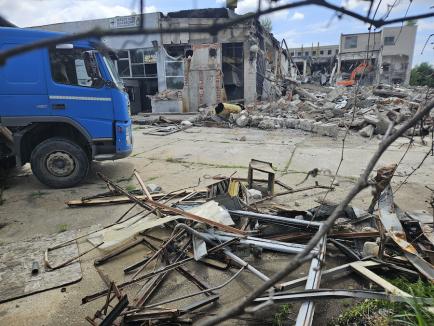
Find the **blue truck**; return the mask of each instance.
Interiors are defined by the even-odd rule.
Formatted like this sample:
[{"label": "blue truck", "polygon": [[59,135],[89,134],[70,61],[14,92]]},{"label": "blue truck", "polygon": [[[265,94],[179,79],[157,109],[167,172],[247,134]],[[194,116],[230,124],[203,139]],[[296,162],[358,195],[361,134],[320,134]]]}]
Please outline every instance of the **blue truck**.
[{"label": "blue truck", "polygon": [[[4,64],[0,66],[0,164],[7,165],[13,163],[19,165],[30,163],[34,175],[44,184],[54,188],[65,188],[75,186],[87,176],[92,160],[113,160],[127,157],[132,151],[132,137],[129,99],[114,63],[115,54],[97,40],[87,39],[34,50],[8,58]],[[0,27],[0,51],[48,38],[59,37],[61,33],[19,28]]]}]

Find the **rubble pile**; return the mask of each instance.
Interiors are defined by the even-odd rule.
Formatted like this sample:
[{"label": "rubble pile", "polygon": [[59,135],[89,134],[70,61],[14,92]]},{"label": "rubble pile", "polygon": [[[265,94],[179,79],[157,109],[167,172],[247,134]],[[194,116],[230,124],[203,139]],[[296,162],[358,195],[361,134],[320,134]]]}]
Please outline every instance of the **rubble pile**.
[{"label": "rubble pile", "polygon": [[[324,222],[333,212],[337,205],[329,202],[322,202],[317,206],[306,210],[294,209],[276,202],[277,197],[317,189],[334,190],[315,181],[313,186],[293,187],[277,180],[272,163],[252,159],[248,167],[247,178],[216,176],[206,188],[192,187],[164,193],[162,188],[152,184],[146,185],[136,170],[134,174],[141,189],[128,191],[98,172],[110,191],[67,202],[70,207],[108,205],[131,203],[132,207],[112,224],[83,236],[102,254],[93,262],[105,285],[100,291],[89,294],[82,299],[83,304],[99,299],[103,307],[85,319],[93,325],[120,324],[124,325],[193,323],[204,316],[198,311],[228,295],[226,290],[235,278],[252,277],[261,282],[269,281],[271,274],[258,262],[284,255],[289,259],[306,248],[306,242],[325,226]],[[303,305],[313,305],[312,297],[316,301],[330,297],[372,299],[406,302],[413,295],[402,290],[380,276],[379,272],[396,276],[401,275],[414,279],[421,278],[430,282],[434,281],[432,216],[402,211],[396,208],[390,183],[397,165],[393,164],[378,169],[371,204],[365,208],[347,207],[339,216],[334,225],[311,252],[310,267],[307,276],[276,284],[274,291],[255,299],[253,305],[259,309],[264,301],[277,304],[295,301],[302,301],[297,321],[313,321],[314,308],[306,311]],[[341,278],[354,272],[375,285],[376,290],[371,287],[359,289],[329,289],[321,283],[321,274]],[[324,264],[332,255],[325,256],[331,246],[347,257],[348,263],[326,270]],[[162,283],[181,277],[199,289],[186,291],[186,283],[177,283],[183,289],[177,293],[161,289]],[[209,268],[227,277],[224,281],[210,280],[216,285],[207,285],[211,274]],[[433,304],[433,298],[416,298],[428,306]],[[116,271],[109,274],[103,265],[109,262]],[[258,179],[257,172],[267,175],[265,179]],[[62,246],[61,244],[46,250],[51,252]],[[304,291],[290,290],[301,286],[305,287]],[[131,211],[134,207],[140,208],[139,214]],[[124,264],[130,254],[129,266]],[[118,255],[123,258],[116,266]],[[192,270],[202,271],[195,274]]]},{"label": "rubble pile", "polygon": [[[277,129],[281,128],[298,129],[324,136],[337,137],[341,129],[350,125],[350,129],[358,131],[362,137],[371,137],[375,135],[384,135],[391,121],[395,121],[395,128],[397,128],[416,113],[421,103],[423,103],[427,95],[427,88],[423,87],[403,88],[360,86],[356,88],[332,87],[324,87],[313,90],[306,89],[301,86],[296,86],[290,96],[283,97],[276,101],[246,105],[246,109],[238,113],[231,113],[228,120],[215,115],[213,107],[201,109],[201,116],[194,121],[210,121],[228,123],[233,126],[244,127],[254,127],[262,129]],[[415,135],[420,134],[421,130],[416,130]],[[357,89],[357,96],[354,95]]]}]

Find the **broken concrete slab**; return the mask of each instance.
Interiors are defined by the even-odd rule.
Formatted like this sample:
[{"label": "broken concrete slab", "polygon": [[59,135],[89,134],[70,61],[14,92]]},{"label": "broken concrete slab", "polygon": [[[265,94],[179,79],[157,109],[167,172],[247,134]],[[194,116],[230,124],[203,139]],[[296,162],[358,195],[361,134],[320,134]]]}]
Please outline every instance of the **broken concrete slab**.
[{"label": "broken concrete slab", "polygon": [[375,128],[373,125],[367,125],[366,127],[362,128],[359,132],[359,133],[361,136],[371,138],[373,136]]}]

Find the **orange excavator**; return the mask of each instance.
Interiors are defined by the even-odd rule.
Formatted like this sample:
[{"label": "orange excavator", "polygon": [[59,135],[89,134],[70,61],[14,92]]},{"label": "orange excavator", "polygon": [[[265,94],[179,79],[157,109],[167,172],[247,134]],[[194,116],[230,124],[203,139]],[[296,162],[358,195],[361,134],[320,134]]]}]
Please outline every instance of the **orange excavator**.
[{"label": "orange excavator", "polygon": [[355,85],[360,78],[361,75],[371,70],[372,70],[372,66],[365,61],[356,67],[351,73],[349,77],[349,79],[344,79],[336,82],[337,87],[338,86],[351,86]]}]

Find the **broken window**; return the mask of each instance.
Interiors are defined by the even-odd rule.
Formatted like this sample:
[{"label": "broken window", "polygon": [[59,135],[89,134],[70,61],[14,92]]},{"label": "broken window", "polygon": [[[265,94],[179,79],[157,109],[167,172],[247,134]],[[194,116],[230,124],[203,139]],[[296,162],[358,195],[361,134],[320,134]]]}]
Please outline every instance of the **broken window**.
[{"label": "broken window", "polygon": [[339,49],[336,49],[335,52],[337,55],[339,53]]},{"label": "broken window", "polygon": [[395,45],[395,40],[394,36],[388,36],[384,37],[384,45],[387,46],[391,46]]},{"label": "broken window", "polygon": [[330,55],[332,54],[332,50],[328,50],[327,54]]},{"label": "broken window", "polygon": [[347,49],[357,48],[357,36],[346,36],[345,39],[344,48]]},{"label": "broken window", "polygon": [[[152,78],[156,78],[157,74],[156,53],[155,48],[151,48],[147,49],[138,49],[130,50],[129,54],[131,65],[131,76],[134,77]],[[119,63],[123,60],[118,60],[118,66],[119,68]],[[125,68],[126,70],[126,66],[124,63]]]},{"label": "broken window", "polygon": [[167,56],[165,62],[166,80],[166,84],[168,89],[182,89],[184,85],[184,66],[183,55],[178,58]]},{"label": "broken window", "polygon": [[117,53],[118,57],[117,66],[118,72],[121,77],[131,77],[131,71],[130,64],[129,51],[120,51]]},{"label": "broken window", "polygon": [[305,56],[309,56],[309,52],[307,50],[305,53]]},{"label": "broken window", "polygon": [[299,52],[298,51],[297,56],[302,56],[302,52]]},{"label": "broken window", "polygon": [[390,69],[390,65],[388,64],[383,64],[383,72],[389,72]]},{"label": "broken window", "polygon": [[313,51],[312,54],[314,57],[316,55],[316,51]]},{"label": "broken window", "polygon": [[320,52],[320,55],[323,55],[324,53],[324,51],[322,49]]},{"label": "broken window", "polygon": [[236,100],[241,101],[244,97],[244,70],[243,47],[243,43],[222,43],[222,58],[223,80],[224,85],[227,96],[229,100]]},{"label": "broken window", "polygon": [[87,87],[95,87],[97,79],[101,79],[101,77],[97,78],[89,76],[89,71],[93,70],[92,76],[95,74],[101,76],[95,61],[95,66],[90,67],[86,65],[84,58],[87,51],[83,49],[50,49],[49,53],[50,55],[50,61],[52,77],[53,81],[57,83],[71,85]]}]

